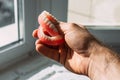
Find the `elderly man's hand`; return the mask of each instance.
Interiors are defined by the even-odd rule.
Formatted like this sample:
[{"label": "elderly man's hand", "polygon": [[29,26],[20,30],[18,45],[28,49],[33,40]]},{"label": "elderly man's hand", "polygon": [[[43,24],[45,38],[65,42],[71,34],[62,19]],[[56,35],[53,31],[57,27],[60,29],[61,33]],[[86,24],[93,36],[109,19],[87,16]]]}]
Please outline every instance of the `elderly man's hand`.
[{"label": "elderly man's hand", "polygon": [[[75,24],[73,23],[66,23],[60,22],[58,27],[57,28],[64,37],[65,41],[65,43],[54,48],[49,46],[45,45],[38,39],[37,40],[35,44],[36,46],[36,50],[40,53],[47,57],[57,61],[64,65],[67,69],[75,73],[79,74],[83,74],[88,76],[93,80],[115,80],[110,77],[111,78],[106,78],[106,77],[111,74],[107,73],[113,69],[113,68],[108,65],[109,64],[111,63],[111,65],[113,61],[115,61],[117,62],[116,56],[114,56],[114,52],[107,48],[102,44],[93,36],[89,33],[89,32],[84,26]],[[38,35],[37,36],[38,29],[37,29],[33,31],[33,37],[38,38]],[[106,73],[108,74],[105,74],[107,70],[110,70]],[[103,76],[106,75],[108,75],[107,76]],[[117,80],[119,79],[114,79]],[[120,70],[119,71],[120,73]]]}]

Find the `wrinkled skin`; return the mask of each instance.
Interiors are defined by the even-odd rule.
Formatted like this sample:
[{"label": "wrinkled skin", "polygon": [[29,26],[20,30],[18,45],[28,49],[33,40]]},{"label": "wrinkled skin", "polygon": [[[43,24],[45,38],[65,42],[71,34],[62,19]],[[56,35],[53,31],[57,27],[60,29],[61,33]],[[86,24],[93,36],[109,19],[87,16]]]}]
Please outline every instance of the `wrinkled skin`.
[{"label": "wrinkled skin", "polygon": [[[92,42],[97,40],[87,31],[87,29],[81,25],[79,25],[72,23],[68,23],[70,24],[66,23],[60,22],[58,29],[63,36],[64,36],[66,43],[59,46],[57,47],[59,48],[54,48],[54,49],[47,46],[41,43],[39,39],[36,42],[36,50],[40,53],[41,53],[46,56],[59,62],[64,65],[67,69],[75,73],[82,74],[87,74],[88,72],[89,58],[90,54],[89,51],[89,47],[91,43]],[[33,33],[33,37],[38,38],[37,33],[38,30],[36,28]]]},{"label": "wrinkled skin", "polygon": [[54,47],[49,46],[45,45],[44,44],[40,42],[40,38],[39,40],[37,34],[38,30],[37,29],[33,31],[33,37],[37,38],[37,40],[35,44],[36,46],[36,50],[40,53],[47,57],[57,61],[64,65],[67,69],[74,73],[87,75],[91,80],[119,80],[120,78],[120,55],[116,54],[117,53],[113,51],[107,47],[91,35],[87,29],[84,26],[75,24],[73,23],[66,23],[60,22],[57,28],[62,36],[64,36],[65,42],[64,44]]}]

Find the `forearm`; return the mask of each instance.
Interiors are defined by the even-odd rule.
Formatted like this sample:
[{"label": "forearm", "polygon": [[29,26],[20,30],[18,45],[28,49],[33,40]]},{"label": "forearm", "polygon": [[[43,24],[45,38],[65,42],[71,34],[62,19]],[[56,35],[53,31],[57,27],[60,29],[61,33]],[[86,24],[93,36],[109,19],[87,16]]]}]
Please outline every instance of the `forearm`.
[{"label": "forearm", "polygon": [[119,62],[120,60],[118,54],[113,51],[112,50],[97,42],[93,42],[92,47],[91,45],[91,49],[90,52],[91,50],[90,61],[88,72],[88,76],[93,80],[119,80],[120,78],[120,69],[119,65],[120,67],[120,62]]}]

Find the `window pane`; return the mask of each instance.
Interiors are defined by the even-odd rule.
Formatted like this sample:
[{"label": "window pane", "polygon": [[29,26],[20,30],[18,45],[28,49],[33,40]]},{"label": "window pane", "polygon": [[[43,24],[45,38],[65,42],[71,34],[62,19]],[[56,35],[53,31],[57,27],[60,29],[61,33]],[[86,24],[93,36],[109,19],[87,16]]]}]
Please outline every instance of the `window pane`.
[{"label": "window pane", "polygon": [[17,0],[0,0],[0,48],[4,46],[19,40],[19,37],[18,34],[19,36],[18,31],[18,20],[17,15],[18,17],[17,10]]},{"label": "window pane", "polygon": [[[69,4],[68,9],[68,22],[73,22],[80,23],[88,25],[113,25],[111,26],[116,25],[120,25],[120,0],[67,0],[69,1],[68,6]],[[118,27],[113,27],[116,28]]]},{"label": "window pane", "polygon": [[0,27],[1,27],[11,24],[15,22],[14,11],[14,0],[0,0]]}]

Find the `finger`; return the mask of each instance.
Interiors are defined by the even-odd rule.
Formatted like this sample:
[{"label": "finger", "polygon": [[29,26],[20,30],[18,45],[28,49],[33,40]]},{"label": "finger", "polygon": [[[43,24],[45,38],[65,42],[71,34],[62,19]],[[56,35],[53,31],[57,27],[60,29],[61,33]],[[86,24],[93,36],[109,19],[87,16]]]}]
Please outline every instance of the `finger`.
[{"label": "finger", "polygon": [[43,44],[36,44],[36,48],[37,52],[41,53],[42,54],[47,57],[57,61],[59,61],[59,54],[58,50],[52,49],[48,47]]},{"label": "finger", "polygon": [[86,30],[87,28],[81,24],[79,24],[77,25]]},{"label": "finger", "polygon": [[70,23],[60,22],[59,23],[58,29],[64,34],[65,34],[71,31],[78,29],[80,27],[76,24],[74,23]]},{"label": "finger", "polygon": [[41,40],[39,39],[37,39],[35,43],[35,45],[40,44],[42,44]]},{"label": "finger", "polygon": [[83,25],[74,23],[71,23],[59,22],[58,30],[59,28],[60,30],[61,31],[65,34],[72,30],[81,29],[79,28],[84,29],[86,29]]},{"label": "finger", "polygon": [[59,22],[59,26],[56,27],[60,30],[61,33],[62,31],[62,34],[65,34],[68,29],[68,23],[63,22]]},{"label": "finger", "polygon": [[65,48],[65,45],[61,45],[59,48],[60,57],[59,62],[64,65],[65,65],[65,62],[67,57],[67,53],[66,53],[68,48]]},{"label": "finger", "polygon": [[38,34],[38,29],[37,29],[33,31],[32,35],[34,38],[38,38],[37,32]]}]

